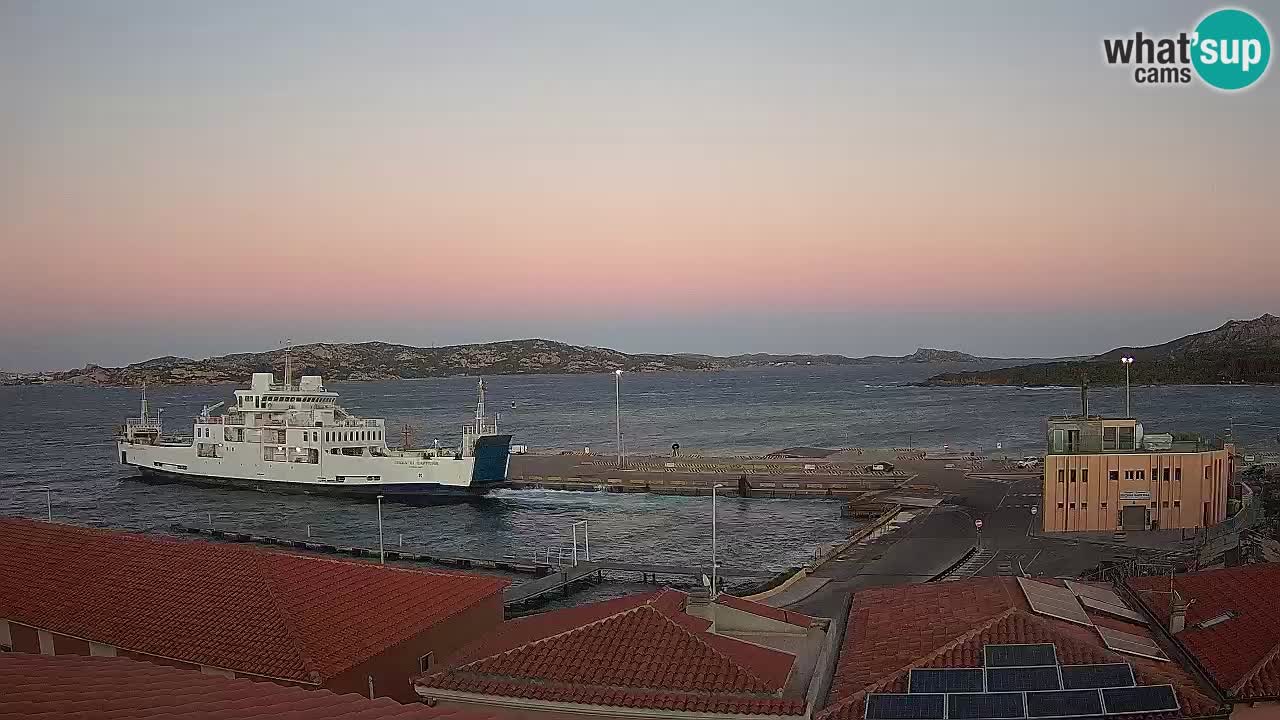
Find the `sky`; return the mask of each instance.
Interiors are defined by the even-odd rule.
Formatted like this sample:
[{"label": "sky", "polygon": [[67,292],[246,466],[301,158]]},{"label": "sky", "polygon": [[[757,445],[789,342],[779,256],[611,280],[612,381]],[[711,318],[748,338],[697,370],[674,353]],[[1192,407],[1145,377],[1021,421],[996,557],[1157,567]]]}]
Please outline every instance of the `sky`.
[{"label": "sky", "polygon": [[[1274,70],[1248,91],[1227,94],[1197,84],[1147,87],[1102,60],[1102,38],[1187,31],[1215,5],[1205,3],[684,1],[406,2],[133,0],[118,3],[0,0],[0,369],[40,369],[121,364],[169,354],[200,357],[311,342],[378,340],[428,345],[539,337],[639,352],[906,354],[923,345],[1012,358],[1077,355],[1161,341],[1280,309],[1279,78]],[[1277,36],[1280,4],[1251,6]]]}]

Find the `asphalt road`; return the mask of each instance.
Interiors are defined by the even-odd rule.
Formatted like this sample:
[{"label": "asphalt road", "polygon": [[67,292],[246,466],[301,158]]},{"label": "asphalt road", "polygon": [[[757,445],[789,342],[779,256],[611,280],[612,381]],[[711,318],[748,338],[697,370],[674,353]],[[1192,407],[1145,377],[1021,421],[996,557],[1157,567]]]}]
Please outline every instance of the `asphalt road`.
[{"label": "asphalt road", "polygon": [[[1039,476],[986,479],[938,466],[923,469],[918,484],[934,485],[945,502],[934,509],[918,511],[916,518],[905,526],[866,545],[858,546],[818,568],[813,575],[832,578],[818,592],[791,607],[802,612],[830,618],[841,611],[848,593],[872,587],[923,582],[948,569],[977,542],[983,551],[977,562],[965,564],[965,574],[980,576],[1027,573],[1046,576],[1075,576],[1097,565],[1102,560],[1133,556],[1132,550],[1067,540],[1041,538],[1030,534],[1038,517],[1030,511],[1040,505],[1041,481]],[[974,521],[982,520],[980,537]]]}]

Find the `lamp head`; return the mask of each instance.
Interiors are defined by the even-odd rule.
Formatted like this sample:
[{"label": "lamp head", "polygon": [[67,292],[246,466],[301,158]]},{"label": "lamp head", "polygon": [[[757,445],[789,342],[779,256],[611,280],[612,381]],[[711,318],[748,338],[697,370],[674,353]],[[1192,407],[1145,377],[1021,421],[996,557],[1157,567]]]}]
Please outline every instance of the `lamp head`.
[{"label": "lamp head", "polygon": [[620,369],[616,369],[613,373],[617,376],[621,376],[624,372]]}]

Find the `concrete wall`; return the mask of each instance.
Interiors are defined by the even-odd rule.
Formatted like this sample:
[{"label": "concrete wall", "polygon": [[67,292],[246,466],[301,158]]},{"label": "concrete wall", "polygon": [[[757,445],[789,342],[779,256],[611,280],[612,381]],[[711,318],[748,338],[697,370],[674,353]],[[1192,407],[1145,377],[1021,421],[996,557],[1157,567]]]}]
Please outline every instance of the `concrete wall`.
[{"label": "concrete wall", "polygon": [[441,667],[455,653],[471,642],[495,629],[505,619],[500,591],[461,612],[323,684],[325,688],[338,693],[356,693],[368,697],[368,677],[373,676],[375,696],[392,698],[404,703],[420,701],[411,684],[411,678],[419,673],[419,658],[429,652],[433,654],[433,667]]},{"label": "concrete wall", "polygon": [[1142,505],[1149,513],[1149,528],[1171,529],[1213,526],[1226,518],[1227,495],[1232,473],[1229,449],[1188,453],[1125,453],[1046,456],[1041,513],[1044,531],[1111,531],[1119,529],[1121,508]]},{"label": "concrete wall", "polygon": [[1252,704],[1235,704],[1230,715],[1231,720],[1273,720],[1280,716],[1280,703],[1272,702],[1261,702]]}]

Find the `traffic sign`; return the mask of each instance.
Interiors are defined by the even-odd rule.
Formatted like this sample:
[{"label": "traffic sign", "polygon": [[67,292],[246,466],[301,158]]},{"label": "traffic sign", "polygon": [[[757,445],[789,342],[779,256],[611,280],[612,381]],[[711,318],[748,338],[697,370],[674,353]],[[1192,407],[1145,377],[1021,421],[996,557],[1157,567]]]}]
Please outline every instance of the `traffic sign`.
[{"label": "traffic sign", "polygon": [[975,526],[977,529],[981,529],[983,525],[983,523],[981,519],[977,519],[976,521],[975,519]]}]

